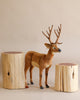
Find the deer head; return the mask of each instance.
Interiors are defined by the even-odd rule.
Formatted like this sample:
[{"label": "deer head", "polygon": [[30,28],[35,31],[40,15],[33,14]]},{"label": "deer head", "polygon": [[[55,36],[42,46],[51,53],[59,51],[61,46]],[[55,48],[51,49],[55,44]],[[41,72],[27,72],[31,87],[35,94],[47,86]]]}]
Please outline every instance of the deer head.
[{"label": "deer head", "polygon": [[49,43],[45,43],[45,46],[50,50],[51,50],[52,53],[57,52],[61,52],[61,48],[60,50],[57,46],[57,44],[63,44],[58,42],[61,32],[62,25],[60,23],[60,27],[59,25],[57,30],[54,30],[54,32],[57,38],[55,42],[53,43],[51,40],[51,35],[53,27],[53,25],[47,29],[49,29],[49,31],[46,31],[47,35],[42,31],[43,35],[49,40]]}]

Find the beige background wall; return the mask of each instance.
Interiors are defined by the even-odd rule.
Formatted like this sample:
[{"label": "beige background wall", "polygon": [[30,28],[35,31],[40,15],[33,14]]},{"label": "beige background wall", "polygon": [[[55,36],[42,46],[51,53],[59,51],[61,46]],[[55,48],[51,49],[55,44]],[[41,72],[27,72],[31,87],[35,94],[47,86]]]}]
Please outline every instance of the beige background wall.
[{"label": "beige background wall", "polygon": [[[47,50],[43,44],[46,42],[48,42],[46,38],[42,35],[41,31],[43,30],[45,31],[49,25],[54,25],[54,28],[58,28],[56,27],[61,23],[63,27],[62,32],[62,36],[60,37],[60,41],[63,41],[63,45],[59,46],[62,50],[62,53],[58,54],[55,54],[55,56],[53,60],[53,64],[54,64],[62,62],[72,62],[80,64],[80,42],[80,0],[0,0],[0,52],[9,51],[20,51],[27,52],[28,50],[32,50],[44,53],[45,52],[47,52]],[[1,72],[1,65],[0,67],[0,74]],[[52,36],[55,38],[55,35]],[[53,67],[53,69],[51,71],[55,69]]]}]

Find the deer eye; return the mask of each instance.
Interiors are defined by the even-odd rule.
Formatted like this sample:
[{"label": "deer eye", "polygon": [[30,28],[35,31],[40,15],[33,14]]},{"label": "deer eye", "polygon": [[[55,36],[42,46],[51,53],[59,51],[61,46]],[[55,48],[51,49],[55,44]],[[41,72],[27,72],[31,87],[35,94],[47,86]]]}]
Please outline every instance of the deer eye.
[{"label": "deer eye", "polygon": [[54,46],[53,49],[56,49]]}]

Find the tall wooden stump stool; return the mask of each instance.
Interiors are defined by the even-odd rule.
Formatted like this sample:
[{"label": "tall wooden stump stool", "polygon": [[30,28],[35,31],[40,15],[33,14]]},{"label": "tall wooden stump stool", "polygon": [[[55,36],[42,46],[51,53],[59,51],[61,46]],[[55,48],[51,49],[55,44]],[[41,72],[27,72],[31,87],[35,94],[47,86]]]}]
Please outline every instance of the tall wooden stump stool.
[{"label": "tall wooden stump stool", "polygon": [[55,90],[59,91],[68,92],[74,92],[78,90],[78,65],[70,63],[60,63],[62,64],[57,64],[55,67]]},{"label": "tall wooden stump stool", "polygon": [[3,87],[9,89],[14,89],[25,88],[25,83],[24,68],[24,53],[20,52],[5,52],[3,53],[2,53],[1,57],[2,59],[3,76]]}]

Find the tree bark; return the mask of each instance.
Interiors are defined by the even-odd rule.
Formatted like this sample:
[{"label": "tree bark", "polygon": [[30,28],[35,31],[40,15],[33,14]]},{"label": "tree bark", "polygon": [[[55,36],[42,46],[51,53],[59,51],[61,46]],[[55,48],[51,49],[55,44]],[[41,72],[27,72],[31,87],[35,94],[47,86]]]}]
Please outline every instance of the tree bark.
[{"label": "tree bark", "polygon": [[55,90],[60,91],[69,92],[73,92],[78,90],[78,65],[69,63],[63,63],[56,65],[55,70]]},{"label": "tree bark", "polygon": [[8,89],[12,89],[25,88],[25,84],[24,69],[24,53],[20,52],[6,52],[2,53],[1,57],[2,55],[2,61],[3,75],[3,87]]}]

